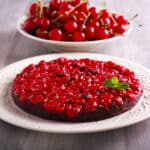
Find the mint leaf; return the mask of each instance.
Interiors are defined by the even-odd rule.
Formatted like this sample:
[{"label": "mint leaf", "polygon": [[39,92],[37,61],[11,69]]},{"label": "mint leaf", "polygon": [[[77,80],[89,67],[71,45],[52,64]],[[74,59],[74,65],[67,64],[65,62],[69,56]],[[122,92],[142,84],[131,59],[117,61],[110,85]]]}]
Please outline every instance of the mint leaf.
[{"label": "mint leaf", "polygon": [[129,84],[126,82],[119,82],[118,78],[116,77],[118,76],[113,76],[112,78],[108,79],[107,78],[104,82],[105,86],[109,88],[121,90],[125,90],[129,88]]},{"label": "mint leaf", "polygon": [[118,85],[119,82],[117,76],[113,76],[111,79],[111,83],[114,85]]},{"label": "mint leaf", "polygon": [[129,84],[126,82],[121,82],[119,83],[117,88],[121,90],[124,90],[129,88]]},{"label": "mint leaf", "polygon": [[106,79],[104,82],[104,83],[107,87],[112,88],[112,84],[111,79]]}]

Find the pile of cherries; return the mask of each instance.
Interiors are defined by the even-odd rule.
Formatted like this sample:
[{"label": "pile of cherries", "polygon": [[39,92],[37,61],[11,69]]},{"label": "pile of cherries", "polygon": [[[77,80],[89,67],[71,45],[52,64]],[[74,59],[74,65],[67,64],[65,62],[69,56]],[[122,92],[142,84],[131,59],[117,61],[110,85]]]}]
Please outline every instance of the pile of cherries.
[{"label": "pile of cherries", "polygon": [[29,8],[28,15],[27,19],[24,22],[22,26],[23,30],[33,35],[43,39],[53,40],[60,41],[84,41],[101,40],[111,38],[118,35],[123,35],[123,33],[125,33],[128,28],[129,21],[122,15],[115,14],[110,12],[106,9],[97,10],[96,7],[91,7],[87,1],[79,0],[50,0],[48,6],[44,5],[42,1],[43,0],[40,0],[36,3],[32,3]]}]

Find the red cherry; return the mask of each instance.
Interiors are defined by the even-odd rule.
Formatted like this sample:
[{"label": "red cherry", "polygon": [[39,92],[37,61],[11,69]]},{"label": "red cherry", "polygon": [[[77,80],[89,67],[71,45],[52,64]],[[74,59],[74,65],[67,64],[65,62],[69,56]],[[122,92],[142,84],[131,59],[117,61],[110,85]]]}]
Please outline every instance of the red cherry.
[{"label": "red cherry", "polygon": [[83,32],[74,32],[73,35],[73,41],[85,41],[86,40],[85,35]]},{"label": "red cherry", "polygon": [[72,9],[72,5],[67,2],[62,2],[60,5],[60,9],[63,10],[71,10]]},{"label": "red cherry", "polygon": [[51,0],[50,3],[50,8],[55,9],[59,9],[60,7],[61,2],[63,2],[63,0]]},{"label": "red cherry", "polygon": [[88,3],[82,3],[82,5],[81,3],[79,7],[77,7],[77,9],[80,13],[81,11],[87,14],[88,12]]},{"label": "red cherry", "polygon": [[47,18],[41,18],[41,23],[40,21],[41,27],[42,28],[46,30],[50,28],[50,20]]},{"label": "red cherry", "polygon": [[57,13],[58,16],[62,16],[61,17],[59,20],[62,22],[66,22],[70,17],[69,11],[63,10],[59,10]]},{"label": "red cherry", "polygon": [[39,4],[35,3],[31,4],[31,5],[29,9],[29,16],[36,16],[40,9],[40,8]]},{"label": "red cherry", "polygon": [[111,38],[115,36],[115,35],[114,31],[110,29],[109,36],[109,38]]},{"label": "red cherry", "polygon": [[34,24],[37,28],[40,27],[41,23],[41,18],[37,18],[33,19],[33,22]]},{"label": "red cherry", "polygon": [[119,15],[114,13],[112,13],[112,16],[115,20],[116,21]]},{"label": "red cherry", "polygon": [[23,25],[23,30],[27,31],[25,32],[29,32],[34,29],[35,29],[35,25],[33,21],[31,20],[33,19],[26,19]]},{"label": "red cherry", "polygon": [[61,30],[57,28],[55,28],[49,32],[49,40],[53,40],[60,41],[63,39],[63,35]]},{"label": "red cherry", "polygon": [[72,41],[72,34],[70,33],[64,33],[63,36],[63,40],[66,41]]},{"label": "red cherry", "polygon": [[84,22],[79,22],[78,25],[78,30],[80,31],[84,31],[86,27],[87,26],[82,23]]},{"label": "red cherry", "polygon": [[82,10],[81,13],[79,10],[77,14],[76,12],[76,15],[75,15],[77,19],[78,23],[80,21],[84,21],[86,17],[86,12],[85,14]]},{"label": "red cherry", "polygon": [[78,27],[77,23],[73,20],[68,20],[64,26],[66,32],[71,33],[75,32],[76,31]]},{"label": "red cherry", "polygon": [[101,17],[109,17],[110,15],[110,14],[107,9],[104,9],[100,11]]},{"label": "red cherry", "polygon": [[96,19],[92,20],[92,21],[89,25],[94,27],[96,31],[98,28],[99,30],[100,25],[99,21]]},{"label": "red cherry", "polygon": [[56,19],[58,16],[57,11],[52,11],[51,14],[51,19]]},{"label": "red cherry", "polygon": [[115,23],[112,19],[109,20],[111,21],[109,27],[110,29],[114,29],[117,25],[116,21]]},{"label": "red cherry", "polygon": [[119,15],[121,16],[117,16],[116,19],[117,23],[120,24],[124,25],[128,24],[128,21],[125,16]]},{"label": "red cherry", "polygon": [[75,5],[80,4],[81,0],[72,0],[74,1],[70,1],[70,5],[71,3],[73,6],[77,6]]},{"label": "red cherry", "polygon": [[97,40],[100,40],[109,38],[109,33],[107,29],[99,28],[100,29],[96,30],[96,35],[95,35]]},{"label": "red cherry", "polygon": [[87,26],[84,31],[86,36],[88,40],[94,39],[95,35],[95,28],[91,26]]},{"label": "red cherry", "polygon": [[52,10],[51,9],[47,7],[43,7],[43,9],[44,17],[51,18],[52,12]]},{"label": "red cherry", "polygon": [[118,25],[117,27],[116,25],[115,32],[121,34],[122,34],[126,32],[126,30],[127,30],[125,25]]},{"label": "red cherry", "polygon": [[109,17],[102,17],[101,19],[102,21],[102,25],[103,23],[106,27],[110,27],[111,23],[111,21]]},{"label": "red cherry", "polygon": [[48,37],[48,31],[44,29],[39,29],[41,28],[37,29],[36,34],[36,36],[40,38],[47,39]]},{"label": "red cherry", "polygon": [[99,16],[99,14],[96,8],[97,7],[90,7],[89,10],[90,14],[91,12],[91,16],[93,19],[97,19]]}]

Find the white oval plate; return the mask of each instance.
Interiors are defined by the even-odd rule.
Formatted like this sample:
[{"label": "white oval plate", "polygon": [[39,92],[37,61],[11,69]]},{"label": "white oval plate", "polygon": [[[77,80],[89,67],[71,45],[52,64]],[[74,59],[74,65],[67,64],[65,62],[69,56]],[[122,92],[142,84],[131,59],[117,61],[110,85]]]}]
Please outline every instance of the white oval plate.
[{"label": "white oval plate", "polygon": [[[12,64],[8,66],[0,71],[0,119],[13,125],[28,129],[45,132],[62,133],[81,133],[96,132],[109,130],[123,127],[131,125],[144,120],[150,117],[150,71],[147,69],[141,66],[131,62],[123,59],[105,55],[91,53],[65,53],[61,54],[55,54],[45,55],[29,58]],[[83,123],[69,123],[47,120],[43,119],[34,116],[23,111],[15,105],[11,97],[10,93],[10,89],[12,81],[15,77],[17,73],[18,73],[26,66],[31,63],[37,63],[41,60],[50,60],[58,58],[58,57],[77,58],[77,59],[82,58],[89,58],[99,60],[111,60],[132,70],[136,73],[142,82],[144,86],[144,92],[137,105],[130,110],[120,115],[107,119],[100,121],[91,122]]]}]

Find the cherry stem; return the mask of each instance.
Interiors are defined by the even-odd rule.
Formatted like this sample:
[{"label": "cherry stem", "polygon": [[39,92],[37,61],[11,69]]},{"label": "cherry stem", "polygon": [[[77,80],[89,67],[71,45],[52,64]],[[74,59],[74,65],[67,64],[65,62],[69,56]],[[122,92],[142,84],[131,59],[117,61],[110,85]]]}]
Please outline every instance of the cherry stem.
[{"label": "cherry stem", "polygon": [[86,24],[88,20],[91,15],[91,12],[89,12],[86,17],[83,23],[84,26]]},{"label": "cherry stem", "polygon": [[128,20],[132,20],[138,17],[140,15],[136,14],[134,16],[128,19]]},{"label": "cherry stem", "polygon": [[38,0],[38,2],[40,6],[40,12],[39,17],[41,18],[43,15],[43,8],[44,4],[43,6],[43,0]]},{"label": "cherry stem", "polygon": [[107,8],[107,4],[105,0],[101,3],[102,8],[106,9]]},{"label": "cherry stem", "polygon": [[128,19],[129,20],[135,22],[135,24],[136,24],[140,27],[143,25],[139,23],[135,20],[138,16],[140,15],[136,14],[134,16]]},{"label": "cherry stem", "polygon": [[[84,26],[86,24],[88,20],[91,15],[91,11],[90,13],[89,11],[83,23]],[[81,32],[83,30],[83,26],[82,25]]]},{"label": "cherry stem", "polygon": [[110,16],[114,24],[118,25],[117,21],[115,19],[112,15],[112,13]]},{"label": "cherry stem", "polygon": [[142,24],[141,24],[135,20],[133,20],[135,24],[139,26],[140,27],[142,27]]},{"label": "cherry stem", "polygon": [[101,21],[102,26],[106,26],[105,25],[103,21],[104,20],[100,18],[100,23]]},{"label": "cherry stem", "polygon": [[52,20],[52,22],[55,22],[62,18],[64,15],[61,15],[56,18],[57,19]]},{"label": "cherry stem", "polygon": [[86,3],[88,2],[83,2],[85,1],[82,2],[78,4],[74,7],[72,7],[74,8],[70,10],[69,13],[70,14],[72,12],[82,4]]}]

